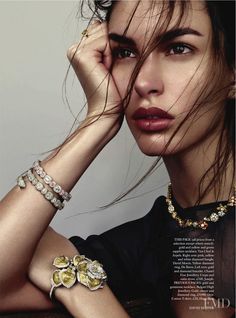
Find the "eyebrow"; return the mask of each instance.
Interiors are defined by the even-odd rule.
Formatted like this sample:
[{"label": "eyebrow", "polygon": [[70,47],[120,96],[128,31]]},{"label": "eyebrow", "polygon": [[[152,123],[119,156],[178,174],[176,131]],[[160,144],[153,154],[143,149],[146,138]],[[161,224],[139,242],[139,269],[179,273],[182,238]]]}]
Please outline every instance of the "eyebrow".
[{"label": "eyebrow", "polygon": [[[170,41],[177,37],[189,34],[199,36],[203,36],[201,33],[191,28],[175,28],[177,29],[172,29],[164,33],[159,35],[156,39],[158,42],[163,43]],[[131,38],[124,35],[120,35],[115,33],[109,33],[109,39],[116,42],[120,44],[124,44],[132,46],[136,46],[136,45],[135,41]]]},{"label": "eyebrow", "polygon": [[176,29],[170,30],[159,36],[158,35],[158,40],[161,40],[161,42],[166,42],[171,40],[177,37],[190,34],[190,35],[203,36],[200,32],[191,28],[178,28]]}]

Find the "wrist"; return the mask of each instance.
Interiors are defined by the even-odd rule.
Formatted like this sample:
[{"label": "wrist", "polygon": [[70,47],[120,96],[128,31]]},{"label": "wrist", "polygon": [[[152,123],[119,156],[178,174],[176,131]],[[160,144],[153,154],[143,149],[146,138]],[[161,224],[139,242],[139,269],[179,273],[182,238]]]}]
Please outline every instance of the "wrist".
[{"label": "wrist", "polygon": [[88,113],[86,117],[78,129],[78,131],[79,131],[84,128],[89,129],[96,129],[96,132],[97,140],[102,143],[104,142],[106,143],[108,142],[116,135],[120,128],[122,124],[123,119],[123,115],[119,114],[109,114],[105,113],[101,114]]},{"label": "wrist", "polygon": [[94,291],[90,291],[85,287],[78,284],[69,289],[63,288],[58,288],[55,293],[56,299],[62,303],[71,314],[73,317],[77,317],[79,318],[83,317],[90,318],[96,317],[97,318],[111,318],[109,317],[118,318],[128,318],[130,317],[115,297],[107,285],[105,285],[103,289],[101,289]]},{"label": "wrist", "polygon": [[78,129],[64,142],[59,151],[57,150],[41,162],[46,172],[57,180],[57,181],[65,191],[70,192],[84,172],[99,153],[114,136],[118,131],[117,127],[112,126],[110,122],[107,119],[101,118],[94,122],[86,118]]},{"label": "wrist", "polygon": [[54,294],[55,298],[55,300],[62,304],[73,317],[78,317],[78,318],[86,316],[86,312],[91,310],[95,310],[97,303],[96,294],[99,294],[103,292],[103,290],[99,290],[95,291],[92,292],[85,287],[79,284],[77,284],[70,288],[60,287],[56,289]]},{"label": "wrist", "polygon": [[54,293],[53,301],[61,303],[72,315],[74,315],[76,310],[75,306],[76,302],[76,297],[75,292],[74,290],[76,286],[73,286],[75,287],[69,289],[65,288],[57,288]]}]

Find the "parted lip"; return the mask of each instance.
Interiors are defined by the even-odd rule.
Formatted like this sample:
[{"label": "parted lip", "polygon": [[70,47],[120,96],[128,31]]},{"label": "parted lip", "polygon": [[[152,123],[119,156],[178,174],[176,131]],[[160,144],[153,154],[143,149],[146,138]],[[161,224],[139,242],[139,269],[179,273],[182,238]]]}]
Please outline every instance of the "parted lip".
[{"label": "parted lip", "polygon": [[152,119],[152,117],[157,118],[155,119],[161,118],[172,119],[174,118],[172,115],[165,111],[157,107],[148,107],[150,108],[139,107],[134,113],[132,117],[134,120],[143,119]]}]

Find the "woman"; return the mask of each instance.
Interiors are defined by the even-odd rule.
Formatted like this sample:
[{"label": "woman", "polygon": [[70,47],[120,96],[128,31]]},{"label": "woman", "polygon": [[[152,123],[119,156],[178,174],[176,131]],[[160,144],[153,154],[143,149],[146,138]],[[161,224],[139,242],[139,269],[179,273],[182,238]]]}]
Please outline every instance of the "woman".
[{"label": "woman", "polygon": [[[36,163],[29,173],[18,179],[18,184],[1,202],[1,256],[4,261],[0,264],[1,311],[52,308],[53,304],[45,293],[50,291],[75,317],[129,317],[117,300],[148,296],[153,298],[153,317],[225,317],[231,317],[234,313],[234,257],[232,253],[234,238],[233,186],[234,176],[234,161],[232,133],[233,107],[232,101],[234,73],[232,23],[233,3],[193,1],[119,1],[115,2],[95,1],[98,15],[104,6],[106,21],[102,22],[96,20],[84,31],[82,41],[68,49],[68,57],[81,83],[87,98],[88,109],[86,118],[78,130],[55,152],[41,163]],[[63,192],[62,188],[68,193],[104,146],[113,138],[121,127],[124,115],[140,149],[149,156],[161,156],[169,173],[171,184],[168,190],[167,201],[163,196],[157,199],[151,211],[143,218],[123,225],[98,236],[91,236],[86,241],[76,236],[68,240],[48,227],[58,208],[64,207],[61,198],[69,200],[69,195]],[[71,288],[56,288],[54,284],[60,285],[63,278],[61,272],[68,269],[65,258],[54,260],[57,270],[51,287],[50,280],[53,270],[52,262],[58,255],[65,255],[70,258],[79,253],[103,263],[109,281],[102,289],[92,292],[80,284],[76,284]],[[186,251],[181,254],[181,243],[186,249],[191,242],[191,251],[197,249],[186,262]],[[201,274],[189,277],[195,270],[195,264],[201,269]],[[215,266],[214,277],[210,280],[212,272],[204,276],[211,266]],[[208,287],[199,281],[201,276],[209,281]],[[67,271],[68,284],[74,280],[73,275]],[[178,265],[189,267],[190,271],[180,271]],[[46,191],[51,187],[53,197],[46,197]],[[187,294],[183,297],[182,283],[186,284]],[[77,271],[80,275],[82,270],[70,268],[69,271]],[[205,268],[204,260],[209,262]],[[94,285],[99,287],[95,278]]]}]

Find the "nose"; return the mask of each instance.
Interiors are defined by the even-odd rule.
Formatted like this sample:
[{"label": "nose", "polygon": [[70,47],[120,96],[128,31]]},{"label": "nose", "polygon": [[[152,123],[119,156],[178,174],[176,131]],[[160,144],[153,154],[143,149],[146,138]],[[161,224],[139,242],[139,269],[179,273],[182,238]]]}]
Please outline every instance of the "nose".
[{"label": "nose", "polygon": [[134,88],[136,92],[140,97],[149,98],[153,96],[157,96],[163,93],[164,89],[164,85],[163,80],[161,74],[160,64],[158,60],[158,56],[154,53],[156,52],[151,52],[144,62],[135,81]]}]

